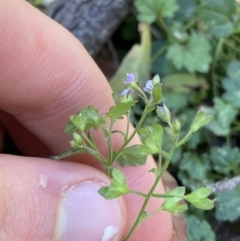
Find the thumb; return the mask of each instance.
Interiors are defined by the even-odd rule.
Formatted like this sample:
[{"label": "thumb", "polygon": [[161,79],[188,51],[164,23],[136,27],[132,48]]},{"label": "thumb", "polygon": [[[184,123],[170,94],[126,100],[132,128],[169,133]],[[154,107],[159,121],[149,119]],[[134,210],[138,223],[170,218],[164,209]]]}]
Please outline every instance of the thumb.
[{"label": "thumb", "polygon": [[1,155],[0,168],[1,172],[0,179],[0,240],[17,240],[66,241],[77,241],[81,240],[92,241],[103,240],[101,241],[121,240],[125,226],[125,207],[122,199],[106,200],[97,192],[101,187],[109,184],[109,179],[101,172],[91,167],[77,163],[52,161],[47,159],[22,157],[6,155]]}]

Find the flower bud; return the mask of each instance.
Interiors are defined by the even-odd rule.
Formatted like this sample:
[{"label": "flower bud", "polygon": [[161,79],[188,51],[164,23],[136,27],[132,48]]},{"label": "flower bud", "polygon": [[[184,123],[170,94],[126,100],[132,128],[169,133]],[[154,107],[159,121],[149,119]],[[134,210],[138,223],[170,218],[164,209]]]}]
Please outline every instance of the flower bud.
[{"label": "flower bud", "polygon": [[134,73],[128,73],[125,81],[126,84],[130,84],[136,80],[136,74]]},{"label": "flower bud", "polygon": [[164,122],[169,123],[171,119],[170,111],[169,110],[165,104],[162,105],[164,106],[157,106],[156,112],[157,112],[158,117],[160,117]]},{"label": "flower bud", "polygon": [[153,84],[153,85],[160,84],[160,79],[159,75],[155,75],[152,80]]},{"label": "flower bud", "polygon": [[151,93],[154,87],[153,85],[153,81],[152,80],[148,80],[145,85],[144,90],[146,92]]},{"label": "flower bud", "polygon": [[172,127],[173,125],[174,132],[178,134],[180,132],[181,126],[180,121],[179,123],[178,119],[174,118],[172,122]]},{"label": "flower bud", "polygon": [[79,134],[75,133],[73,133],[73,140],[77,142],[79,144],[83,143],[82,142],[82,138]]},{"label": "flower bud", "polygon": [[197,130],[203,126],[208,124],[212,119],[212,117],[208,116],[206,116],[204,112],[202,112],[198,111],[190,127],[190,131],[192,132],[196,132]]},{"label": "flower bud", "polygon": [[74,148],[78,148],[79,147],[79,143],[78,143],[74,140],[73,140],[69,142],[71,147]]}]

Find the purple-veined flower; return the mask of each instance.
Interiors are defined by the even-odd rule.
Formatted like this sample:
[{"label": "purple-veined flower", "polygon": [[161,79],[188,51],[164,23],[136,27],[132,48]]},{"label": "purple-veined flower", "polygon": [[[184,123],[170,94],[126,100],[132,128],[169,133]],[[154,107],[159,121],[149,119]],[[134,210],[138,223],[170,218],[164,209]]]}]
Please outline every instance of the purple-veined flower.
[{"label": "purple-veined flower", "polygon": [[125,81],[126,84],[131,84],[133,81],[134,83],[134,81],[136,78],[136,74],[134,73],[128,73]]},{"label": "purple-veined flower", "polygon": [[134,91],[130,88],[127,88],[123,90],[120,95],[120,96],[124,97],[122,96],[127,96],[128,97],[131,93],[132,95]]},{"label": "purple-veined flower", "polygon": [[148,80],[145,85],[144,90],[146,92],[151,92],[153,90],[154,86],[153,85],[153,81],[152,80]]}]

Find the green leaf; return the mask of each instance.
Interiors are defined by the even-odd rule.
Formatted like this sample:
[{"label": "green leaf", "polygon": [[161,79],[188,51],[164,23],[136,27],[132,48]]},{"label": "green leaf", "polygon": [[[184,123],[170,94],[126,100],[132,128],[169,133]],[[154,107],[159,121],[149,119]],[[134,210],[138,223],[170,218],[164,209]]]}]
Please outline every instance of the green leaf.
[{"label": "green leaf", "polygon": [[191,202],[192,205],[197,208],[203,210],[210,210],[214,208],[214,201],[209,199],[205,199],[203,200],[196,200],[193,202]]},{"label": "green leaf", "polygon": [[204,135],[205,131],[204,133],[203,129],[202,129],[198,131],[193,133],[191,137],[187,143],[187,147],[193,150],[195,150],[198,146],[200,144],[205,143],[206,139],[205,140],[206,136]]},{"label": "green leaf", "polygon": [[69,117],[69,121],[68,121],[67,125],[64,130],[64,133],[68,134],[73,133],[78,131],[78,129],[76,125],[72,122],[72,120],[74,116],[73,115]]},{"label": "green leaf", "polygon": [[146,109],[146,110],[148,113],[153,111],[153,109],[154,111],[156,107],[154,106],[156,105],[151,105],[153,106],[148,106]]},{"label": "green leaf", "polygon": [[224,147],[212,147],[210,153],[211,159],[213,163],[213,168],[215,171],[224,175],[228,175],[232,172],[236,173],[239,171],[240,161],[240,153],[239,149],[235,147],[235,148],[232,149],[226,146]]},{"label": "green leaf", "polygon": [[75,148],[73,148],[69,150],[65,151],[64,151],[57,157],[55,158],[58,160],[64,159],[70,156],[72,156],[78,154],[82,154],[84,153],[89,154],[91,155],[97,159],[101,162],[103,160],[99,159],[99,153],[96,151],[86,146],[80,145],[79,145]]},{"label": "green leaf", "polygon": [[148,171],[151,172],[155,174],[157,176],[159,173],[159,169],[157,168],[153,168],[150,170]]},{"label": "green leaf", "polygon": [[168,194],[180,196],[184,196],[185,195],[186,187],[182,186],[178,187],[176,187],[176,188],[171,190],[167,190],[166,194],[167,193]]},{"label": "green leaf", "polygon": [[185,154],[184,152],[183,158],[179,166],[180,170],[185,171],[189,174],[192,175],[194,172],[194,179],[201,181],[205,179],[206,177],[207,172],[211,170],[210,161],[206,155],[201,156],[191,153],[186,152]]},{"label": "green leaf", "polygon": [[212,178],[210,176],[211,170],[211,165],[210,158],[205,154],[200,156],[192,153],[185,153],[181,161],[179,166],[180,170],[178,174],[178,177],[181,181],[183,185],[193,190],[206,185],[213,182]]},{"label": "green leaf", "polygon": [[196,199],[194,198],[202,199],[208,197],[212,192],[210,188],[203,187],[201,188],[200,188],[192,192],[192,193],[185,196],[186,200],[187,200]]},{"label": "green leaf", "polygon": [[162,143],[163,133],[163,128],[160,124],[154,123],[152,127],[153,132],[151,136],[153,139],[153,140],[158,148],[160,148]]},{"label": "green leaf", "polygon": [[28,0],[28,2],[29,2],[34,6],[40,8],[41,6],[42,8],[43,0]]},{"label": "green leaf", "polygon": [[156,154],[161,149],[163,134],[163,129],[161,125],[156,123],[155,123],[151,126],[153,127],[147,126],[145,127],[140,129],[139,133],[140,133],[142,141],[148,149],[150,155],[151,154]]},{"label": "green leaf", "polygon": [[194,0],[176,0],[177,3],[179,7],[179,9],[175,14],[174,20],[177,20],[179,22],[184,22],[190,20],[194,18],[196,14],[195,12],[196,8],[196,1]]},{"label": "green leaf", "polygon": [[232,32],[233,28],[232,17],[234,13],[235,13],[237,8],[237,4],[236,1],[232,0],[218,0],[216,5],[216,0],[201,0],[201,3],[198,9],[199,16],[200,16],[202,20],[206,25],[211,33],[216,37],[221,38],[228,37]]},{"label": "green leaf", "polygon": [[158,84],[154,86],[152,94],[153,99],[153,103],[155,104],[159,104],[161,102],[162,98],[162,90],[160,85]]},{"label": "green leaf", "polygon": [[174,21],[173,21],[171,26],[170,27],[171,34],[169,38],[171,39],[172,37],[172,41],[175,41],[181,43],[185,43],[188,39],[188,34],[184,28],[184,25],[178,22]]},{"label": "green leaf", "polygon": [[239,79],[240,77],[240,62],[235,60],[233,60],[233,61],[229,63],[227,70],[227,73],[228,77],[232,79],[237,78]]},{"label": "green leaf", "polygon": [[126,165],[133,166],[143,165],[146,163],[147,155],[149,154],[148,149],[145,145],[132,145],[134,146],[127,147],[127,148],[123,150],[117,161],[121,167],[122,165],[122,167]]},{"label": "green leaf", "polygon": [[120,66],[114,76],[110,79],[110,84],[113,90],[119,93],[125,88],[125,86],[124,81],[126,77],[126,73],[128,73],[137,72],[138,78],[138,82],[140,86],[144,86],[145,83],[149,77],[150,73],[150,67],[151,59],[150,61],[151,49],[151,35],[149,26],[146,24],[140,23],[139,28],[141,32],[141,43],[139,44],[135,44],[127,54],[124,58]]},{"label": "green leaf", "polygon": [[182,199],[181,198],[175,197],[173,198],[165,198],[165,200],[161,208],[163,208],[161,209],[169,212],[172,213],[181,213],[187,210],[187,205],[185,204],[181,204],[178,202]]},{"label": "green leaf", "polygon": [[118,119],[123,119],[123,115],[125,115],[129,112],[130,108],[134,106],[137,102],[138,101],[127,101],[129,102],[120,103],[115,106],[112,106],[109,111],[109,112],[106,113],[106,116],[110,118],[111,122],[115,122]]},{"label": "green leaf", "polygon": [[222,95],[223,99],[230,103],[230,104],[236,108],[240,108],[240,62],[236,61],[232,61],[229,65],[227,70],[228,78],[223,79],[222,84],[226,92]]},{"label": "green leaf", "polygon": [[115,168],[113,168],[111,173],[112,177],[112,179],[111,183],[109,187],[104,187],[100,188],[99,193],[107,199],[113,199],[125,194],[129,193],[129,189],[127,185],[125,177],[121,171]]},{"label": "green leaf", "polygon": [[224,221],[228,221],[233,222],[240,218],[240,207],[239,203],[240,197],[240,188],[239,186],[235,188],[234,189],[223,192],[220,192],[216,193],[217,200],[216,203],[216,216],[217,220]]},{"label": "green leaf", "polygon": [[[167,51],[164,49],[167,49],[167,40],[165,36],[161,36],[161,39],[155,40],[152,41],[152,67],[152,73],[157,74],[161,75],[159,76],[164,76],[175,72],[176,70],[176,68],[175,68],[170,60],[166,59],[164,52]],[[162,52],[163,52],[158,58],[158,55],[159,51]]]},{"label": "green leaf", "polygon": [[188,229],[188,241],[216,241],[215,233],[213,231],[209,223],[204,220],[200,220],[195,216],[186,216],[186,218]]},{"label": "green leaf", "polygon": [[93,128],[96,130],[98,129],[99,125],[103,128],[107,129],[106,128],[105,120],[103,116],[99,116],[98,114],[98,110],[92,106],[90,105],[85,109],[83,109],[79,111],[77,115],[74,115],[70,116],[68,123],[65,129],[65,133],[73,133],[78,131],[85,132],[83,131],[87,131],[92,128]]},{"label": "green leaf", "polygon": [[165,103],[169,103],[168,104],[169,109],[171,109],[175,111],[180,111],[186,108],[186,107],[188,103],[188,98],[189,96],[185,94],[181,94],[172,92],[164,91],[163,94],[163,99]]},{"label": "green leaf", "polygon": [[207,129],[212,131],[215,135],[222,136],[227,136],[230,132],[230,127],[237,114],[237,110],[230,104],[225,102],[222,100],[218,98],[214,98],[214,106],[215,107],[206,109],[207,114],[212,116],[213,118],[211,122],[206,126]]},{"label": "green leaf", "polygon": [[178,5],[177,5],[175,0],[167,0],[169,1],[161,0],[136,0],[135,2],[135,6],[138,12],[138,20],[142,22],[146,22],[146,23],[150,24],[162,17],[166,17],[170,18],[174,16],[174,14],[178,9]]},{"label": "green leaf", "polygon": [[78,117],[81,113],[81,117],[80,119],[82,122],[84,117],[86,119],[85,126],[85,131],[87,131],[92,128],[95,128],[93,129],[97,130],[99,126],[99,120],[98,109],[90,105],[85,109],[81,110],[78,115]]},{"label": "green leaf", "polygon": [[212,190],[208,188],[202,187],[187,195],[184,198],[194,206],[197,208],[204,210],[209,210],[213,208],[214,206],[214,205],[213,201],[207,198],[212,192]]},{"label": "green leaf", "polygon": [[178,166],[178,164],[182,158],[182,148],[180,147],[175,150],[173,155],[171,159],[171,164],[175,165],[173,166]]},{"label": "green leaf", "polygon": [[193,73],[197,71],[203,73],[207,73],[209,69],[209,66],[211,62],[211,57],[210,53],[211,47],[208,41],[205,37],[204,35],[193,32],[192,32],[186,44],[175,43],[169,46],[167,53],[167,58],[171,60],[176,68],[179,70],[183,69],[183,68],[187,69],[188,72]]},{"label": "green leaf", "polygon": [[204,78],[198,77],[196,75],[190,74],[170,74],[172,75],[167,75],[167,76],[163,78],[164,90],[170,90],[176,92],[174,93],[187,94],[193,91],[194,89],[199,88],[207,89],[207,84]]}]

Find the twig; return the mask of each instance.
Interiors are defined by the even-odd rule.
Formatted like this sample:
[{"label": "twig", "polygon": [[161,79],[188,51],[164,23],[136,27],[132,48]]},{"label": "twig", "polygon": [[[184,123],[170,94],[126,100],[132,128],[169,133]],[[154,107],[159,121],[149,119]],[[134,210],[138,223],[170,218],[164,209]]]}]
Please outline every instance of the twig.
[{"label": "twig", "polygon": [[221,181],[211,184],[207,185],[208,188],[212,189],[213,192],[221,192],[234,189],[236,187],[239,185],[240,185],[240,175],[238,176],[237,176],[225,181]]}]

